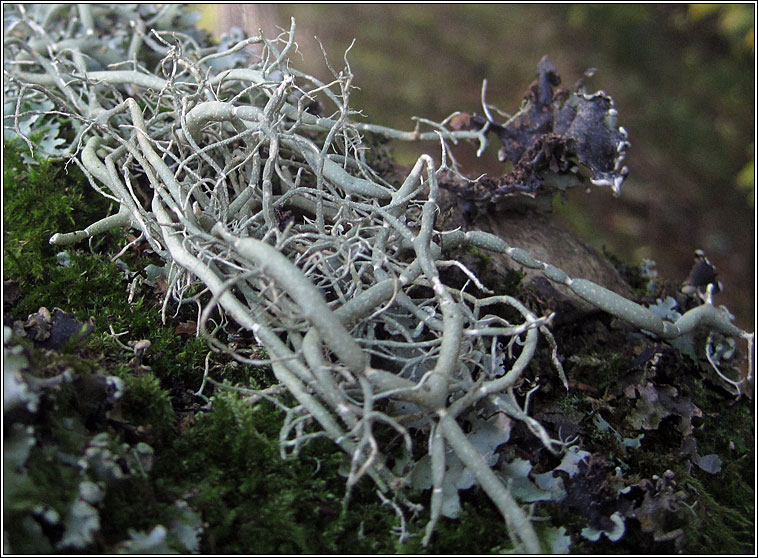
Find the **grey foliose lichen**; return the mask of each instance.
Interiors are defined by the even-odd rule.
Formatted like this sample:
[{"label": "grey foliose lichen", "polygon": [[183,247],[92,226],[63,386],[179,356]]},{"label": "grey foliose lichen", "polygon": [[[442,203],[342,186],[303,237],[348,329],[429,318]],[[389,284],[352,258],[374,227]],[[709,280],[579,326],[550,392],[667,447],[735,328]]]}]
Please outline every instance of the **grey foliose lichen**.
[{"label": "grey foliose lichen", "polygon": [[[102,551],[98,537],[102,527],[102,507],[109,489],[120,483],[149,475],[152,466],[154,449],[143,441],[133,444],[118,442],[108,431],[89,432],[85,425],[93,419],[81,412],[94,407],[113,408],[124,393],[123,381],[119,377],[95,375],[84,380],[95,388],[84,390],[73,398],[74,404],[66,394],[83,384],[70,368],[53,377],[40,377],[26,351],[8,327],[4,327],[4,431],[3,444],[4,487],[4,552],[43,553],[77,553]],[[168,527],[158,526],[165,535],[150,546],[135,535],[115,547],[142,552],[197,552],[202,526],[198,515],[180,500],[174,518]],[[40,478],[55,485],[40,484]]]}]

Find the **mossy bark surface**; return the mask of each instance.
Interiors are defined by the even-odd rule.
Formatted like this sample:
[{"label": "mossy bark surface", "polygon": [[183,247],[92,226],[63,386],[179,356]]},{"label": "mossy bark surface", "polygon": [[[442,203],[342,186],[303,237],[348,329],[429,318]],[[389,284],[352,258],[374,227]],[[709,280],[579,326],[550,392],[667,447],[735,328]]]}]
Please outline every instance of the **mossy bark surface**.
[{"label": "mossy bark surface", "polygon": [[[22,164],[14,144],[5,145],[4,325],[20,334],[6,341],[6,358],[16,358],[17,370],[38,397],[36,410],[22,409],[5,420],[5,542],[13,552],[113,552],[135,548],[160,525],[167,529],[163,550],[221,553],[486,553],[509,550],[500,515],[478,488],[462,491],[462,509],[456,519],[442,519],[429,547],[420,546],[428,511],[409,519],[408,536],[402,543],[392,531],[398,521],[390,505],[382,505],[367,479],[354,488],[348,508],[343,509],[345,461],[331,442],[319,439],[305,446],[298,459],[281,460],[278,447],[282,413],[264,400],[253,402],[243,393],[206,390],[213,404],[194,395],[205,372],[207,345],[192,333],[197,311],[188,305],[173,309],[165,325],[160,319],[163,290],[160,277],[135,282],[137,270],[158,262],[144,245],[137,245],[113,263],[110,258],[126,241],[116,232],[62,252],[46,243],[52,231],[77,229],[108,209],[80,175],[59,163]],[[560,475],[566,495],[562,502],[539,502],[535,512],[547,525],[565,526],[574,553],[749,553],[754,551],[754,436],[751,400],[736,400],[715,383],[707,364],[642,334],[600,312],[589,312],[526,281],[513,270],[490,280],[527,301],[535,311],[549,306],[574,319],[555,322],[554,332],[570,385],[568,393],[550,368],[550,348],[541,345],[521,391],[539,377],[543,388],[531,399],[530,414],[556,436],[577,437],[590,456],[577,463],[574,476]],[[560,465],[521,424],[497,453],[502,467],[526,459],[532,464],[529,480]],[[213,377],[227,384],[265,388],[273,381],[269,368],[247,367],[215,355],[210,366]],[[45,346],[43,306],[80,323],[85,333],[53,350]],[[85,521],[71,512],[78,501],[88,503],[99,520],[88,537],[71,538],[67,520]],[[581,534],[588,525],[600,532],[612,533],[614,512],[625,516],[625,534],[615,543],[602,534],[594,541]],[[487,281],[493,260],[472,250],[460,256]],[[91,503],[82,494],[89,482],[99,487],[104,495]],[[642,283],[627,266],[624,273],[635,288]],[[113,396],[111,385],[124,386],[118,398]],[[252,338],[241,334],[238,343],[254,344]],[[51,317],[50,331],[61,318]]]}]

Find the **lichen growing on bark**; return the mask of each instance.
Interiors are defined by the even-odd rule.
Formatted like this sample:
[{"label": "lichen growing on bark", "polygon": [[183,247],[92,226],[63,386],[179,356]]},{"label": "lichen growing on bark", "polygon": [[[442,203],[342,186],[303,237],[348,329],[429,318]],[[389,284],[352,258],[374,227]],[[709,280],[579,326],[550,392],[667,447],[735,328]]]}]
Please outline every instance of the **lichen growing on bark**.
[{"label": "lichen growing on bark", "polygon": [[[69,148],[95,190],[119,204],[110,216],[80,229],[53,235],[50,241],[62,248],[124,226],[136,230],[105,271],[119,265],[134,322],[101,330],[100,342],[130,357],[121,372],[129,396],[151,411],[142,418],[125,404],[121,418],[104,415],[120,434],[160,448],[176,427],[181,436],[172,448],[184,473],[217,471],[214,460],[203,467],[203,453],[218,444],[239,471],[188,498],[215,526],[204,544],[243,544],[257,537],[246,529],[243,541],[234,541],[237,494],[224,480],[239,480],[241,492],[287,495],[299,492],[279,489],[281,469],[265,431],[271,427],[269,400],[285,415],[278,442],[280,455],[300,458],[289,466],[300,470],[323,437],[346,452],[347,495],[327,495],[314,509],[330,509],[339,498],[338,527],[361,540],[366,534],[350,511],[370,476],[398,528],[397,545],[435,545],[433,534],[461,492],[477,484],[499,511],[516,549],[559,551],[574,543],[622,540],[637,520],[643,533],[660,510],[688,504],[689,494],[676,492],[677,472],[644,470],[651,480],[647,485],[626,475],[625,462],[673,414],[682,417],[673,435],[696,466],[713,474],[715,461],[698,453],[690,427],[697,410],[673,368],[660,380],[659,361],[672,353],[657,349],[638,363],[605,372],[616,379],[599,395],[593,377],[580,383],[558,354],[582,358],[582,349],[555,338],[536,291],[494,294],[469,268],[449,256],[459,247],[485,250],[533,270],[603,310],[665,340],[694,334],[703,325],[721,334],[750,337],[732,326],[727,313],[712,306],[710,288],[703,303],[672,318],[587,280],[575,277],[500,237],[481,231],[437,228],[441,180],[446,172],[457,173],[446,143],[468,138],[486,144],[486,129],[454,130],[429,122],[432,132],[403,132],[351,122],[348,101],[352,78],[348,63],[328,86],[290,69],[285,56],[294,46],[294,25],[279,43],[261,38],[197,50],[195,37],[161,31],[180,15],[167,6],[155,12],[104,11],[115,46],[133,58],[148,52],[159,61],[156,71],[95,69],[85,41],[58,55],[56,67],[29,44],[65,33],[101,32],[91,7],[79,6],[77,26],[59,27],[54,11],[23,12],[12,24],[14,56],[31,72],[8,70],[15,107],[8,119],[18,135],[24,119],[47,111],[38,96],[55,96],[61,113],[72,119]],[[402,139],[439,138],[443,152],[440,168],[425,154],[398,184],[384,179],[362,154],[364,133]],[[572,436],[562,432],[572,422],[541,415],[540,398],[571,386],[589,396],[591,427],[574,423]],[[128,539],[109,539],[116,548],[168,544],[170,532],[180,539],[197,512],[173,502],[183,520],[173,526],[138,521]],[[160,340],[138,335],[150,287],[161,296],[164,320],[172,311],[181,322]],[[633,340],[617,339],[621,364],[654,341],[611,325],[607,313],[593,331],[575,331],[585,344],[622,331]],[[86,527],[80,542],[98,531],[97,508],[109,494],[129,500],[123,491],[84,488],[71,496]],[[590,158],[588,179],[624,169],[592,164],[599,152],[591,134],[585,147],[573,136],[560,154]],[[200,360],[199,335],[166,364],[160,348],[176,347],[178,335],[193,334],[191,323],[213,348]],[[554,510],[552,525],[535,529],[522,505],[537,501]],[[409,520],[420,508],[413,500],[428,486],[433,487],[425,529]],[[249,42],[263,43],[267,53],[256,66],[244,68],[239,54]],[[651,531],[654,543],[684,544],[675,512],[671,529]],[[615,404],[635,409],[637,422],[619,424],[600,413]],[[579,440],[610,440],[615,453],[600,456],[578,446]],[[282,529],[300,552],[312,544],[305,532],[286,522]],[[553,98],[551,84],[538,83],[535,102],[544,109]],[[16,328],[19,335],[48,323],[43,311],[40,320],[29,319]],[[245,386],[224,386],[217,379],[224,373],[248,379]],[[83,261],[75,252],[54,259],[65,270]],[[167,387],[180,421],[168,425]],[[249,423],[257,412],[268,414],[261,431]],[[50,25],[48,37],[31,39],[38,25]],[[557,81],[545,62],[539,80]],[[209,400],[206,383],[227,393]],[[649,408],[656,395],[667,400],[663,410]],[[570,325],[578,329],[596,323],[585,316]],[[247,453],[259,442],[264,464]],[[130,471],[149,474],[141,457]],[[270,518],[282,522],[281,508],[273,507]],[[66,531],[52,542],[68,546]],[[132,36],[124,32],[126,21],[138,29]],[[126,513],[117,525],[126,525],[135,517]],[[227,437],[237,424],[244,435]],[[316,97],[336,111],[329,116]],[[158,383],[149,368],[162,369]],[[99,436],[95,454],[105,454]],[[264,478],[243,480],[248,471]],[[51,514],[45,524],[62,524]],[[152,36],[141,26],[156,25]]]}]

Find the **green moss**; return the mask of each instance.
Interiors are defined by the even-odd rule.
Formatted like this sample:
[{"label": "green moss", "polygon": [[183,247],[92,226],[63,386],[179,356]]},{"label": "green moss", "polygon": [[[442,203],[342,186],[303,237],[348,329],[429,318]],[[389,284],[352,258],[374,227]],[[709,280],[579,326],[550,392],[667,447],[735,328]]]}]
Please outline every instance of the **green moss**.
[{"label": "green moss", "polygon": [[688,542],[688,552],[695,554],[721,553],[726,554],[751,554],[755,552],[755,531],[753,498],[744,497],[754,493],[754,487],[746,481],[724,471],[721,478],[703,482],[693,476],[683,472],[678,473],[689,488],[694,491],[697,504],[689,522],[684,526]]},{"label": "green moss", "polygon": [[124,307],[125,291],[118,288],[123,283],[123,276],[117,266],[101,255],[86,254],[78,250],[70,250],[70,266],[60,266],[53,258],[40,258],[36,265],[41,264],[42,279],[37,280],[28,275],[16,276],[11,269],[8,274],[11,278],[19,280],[23,294],[16,307],[17,315],[22,316],[35,312],[40,306],[64,308],[83,320],[93,317],[100,329],[105,326],[108,314],[111,309]]},{"label": "green moss", "polygon": [[121,410],[124,420],[130,424],[148,429],[155,432],[160,438],[173,430],[175,418],[168,392],[162,388],[158,379],[154,374],[148,371],[144,371],[136,375],[125,375],[125,393],[120,405]]},{"label": "green moss", "polygon": [[346,457],[328,440],[314,441],[304,447],[298,458],[282,460],[279,454],[278,433],[283,415],[267,403],[250,406],[231,392],[214,397],[212,410],[198,414],[193,426],[159,457],[153,474],[158,488],[168,493],[189,493],[189,504],[201,513],[207,526],[202,552],[259,554],[264,553],[432,553],[489,552],[508,543],[502,519],[480,490],[471,491],[459,519],[441,521],[429,547],[424,549],[420,544],[429,511],[408,522],[407,531],[411,536],[402,543],[394,530],[399,520],[388,506],[382,506],[370,481],[360,482],[353,490],[349,506],[343,512],[344,478],[340,472]]},{"label": "green moss", "polygon": [[195,426],[177,441],[172,450],[164,454],[156,468],[156,476],[171,478],[192,492],[191,504],[202,513],[209,526],[207,551],[229,553],[314,553],[322,539],[324,510],[339,510],[341,497],[329,485],[328,476],[313,475],[318,467],[335,472],[340,457],[333,452],[319,460],[314,457],[288,461],[280,460],[278,448],[278,424],[282,417],[267,405],[251,407],[238,400],[233,394],[223,394],[214,398],[213,411],[197,415]]},{"label": "green moss", "polygon": [[[628,369],[630,364],[629,357],[621,354],[616,350],[589,350],[588,352],[576,355],[570,358],[572,362],[576,367],[576,371],[583,378],[587,378],[587,382],[593,386],[601,393],[614,384]],[[591,342],[591,338],[587,341]]]},{"label": "green moss", "polygon": [[85,227],[93,221],[106,215],[109,203],[106,199],[93,192],[82,172],[72,163],[68,165],[58,161],[44,160],[35,165],[29,165],[22,160],[21,153],[26,148],[18,140],[4,143],[3,193],[4,197],[4,223],[6,236],[4,240],[4,263],[6,277],[20,278],[26,281],[45,279],[47,270],[59,249],[49,245],[49,238],[56,232],[80,229]]},{"label": "green moss", "polygon": [[564,415],[571,415],[578,412],[583,412],[583,408],[584,406],[581,397],[574,395],[566,395],[559,398],[558,403],[559,407]]},{"label": "green moss", "polygon": [[696,428],[694,435],[698,442],[698,453],[702,455],[717,454],[723,461],[721,472],[713,475],[693,467],[689,473],[680,472],[695,489],[697,502],[696,515],[688,526],[688,535],[692,541],[692,550],[696,553],[710,553],[715,551],[733,554],[754,553],[755,487],[752,482],[755,478],[754,446],[755,442],[754,422],[751,402],[744,400],[736,401],[726,400],[715,391],[699,384],[694,396],[695,405],[706,411],[710,410]]},{"label": "green moss", "polygon": [[442,520],[431,541],[428,549],[423,549],[417,539],[409,544],[413,552],[436,554],[456,554],[513,552],[513,547],[509,544],[503,519],[491,503],[479,489],[470,491],[468,502],[464,502],[457,518]]},{"label": "green moss", "polygon": [[125,481],[110,486],[101,505],[101,533],[103,538],[111,544],[124,540],[130,530],[149,531],[157,524],[167,525],[177,514],[176,508],[168,501],[161,501],[158,497],[150,478],[131,478]]},{"label": "green moss", "polygon": [[479,247],[470,244],[465,246],[465,252],[475,258],[478,263],[483,267],[487,267],[491,265],[492,257],[489,255],[484,253]]}]

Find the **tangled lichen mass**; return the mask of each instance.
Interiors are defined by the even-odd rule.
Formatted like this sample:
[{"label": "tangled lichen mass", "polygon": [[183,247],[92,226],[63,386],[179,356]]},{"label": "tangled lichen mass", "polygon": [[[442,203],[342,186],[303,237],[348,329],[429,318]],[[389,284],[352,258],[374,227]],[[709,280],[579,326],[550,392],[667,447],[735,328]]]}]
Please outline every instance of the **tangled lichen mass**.
[{"label": "tangled lichen mass", "polygon": [[[510,122],[512,129],[483,117],[462,128],[420,120],[420,128],[408,133],[359,122],[350,101],[352,77],[348,61],[327,84],[291,68],[289,58],[295,50],[295,23],[275,41],[260,37],[214,46],[203,45],[190,29],[171,30],[172,7],[73,5],[53,7],[11,7],[6,15],[5,125],[36,149],[30,135],[49,131],[55,119],[70,119],[67,142],[49,141],[50,155],[70,158],[86,172],[92,187],[114,202],[119,210],[80,231],[56,233],[49,241],[62,247],[118,227],[134,229],[166,263],[169,278],[166,302],[198,304],[198,331],[212,347],[244,363],[270,364],[281,388],[258,391],[286,412],[280,436],[282,455],[294,456],[309,439],[327,436],[349,456],[348,490],[367,475],[400,515],[420,508],[402,490],[414,478],[427,474],[432,492],[425,544],[442,515],[453,513],[448,485],[456,467],[463,467],[497,507],[517,548],[531,552],[543,551],[532,523],[474,434],[495,424],[480,417],[503,415],[523,424],[555,456],[578,455],[574,439],[554,439],[513,392],[544,338],[552,349],[553,372],[566,382],[550,330],[552,315],[537,315],[509,293],[491,292],[471,270],[447,257],[455,248],[470,247],[501,254],[567,288],[587,302],[661,339],[676,339],[702,327],[720,336],[753,339],[731,323],[731,316],[707,297],[703,304],[671,320],[586,279],[577,278],[488,232],[444,229],[438,225],[440,180],[451,175],[462,181],[449,145],[467,139],[484,146],[493,132],[524,159],[514,166],[528,169],[529,181],[514,188],[512,176],[498,195],[535,194],[537,179],[561,187],[589,182],[618,190],[625,174],[618,156],[628,144],[607,95],[576,95],[554,102],[555,69],[543,60],[534,96]],[[369,135],[404,140],[435,140],[440,160],[424,154],[400,183],[391,183],[371,166]],[[551,105],[560,126],[516,149],[535,110]],[[224,342],[237,327],[252,332],[269,357]],[[467,278],[463,283],[446,282],[444,270],[455,264]],[[252,44],[262,45],[261,57],[250,64],[245,48]],[[722,375],[739,394],[741,382]],[[601,151],[606,161],[586,160]],[[494,447],[508,441],[503,430]],[[508,320],[495,307],[512,310]]]}]

